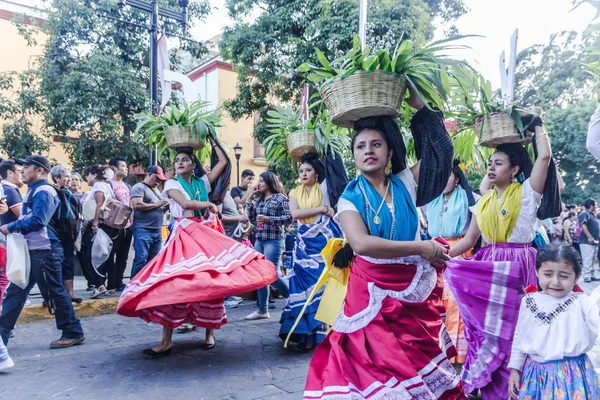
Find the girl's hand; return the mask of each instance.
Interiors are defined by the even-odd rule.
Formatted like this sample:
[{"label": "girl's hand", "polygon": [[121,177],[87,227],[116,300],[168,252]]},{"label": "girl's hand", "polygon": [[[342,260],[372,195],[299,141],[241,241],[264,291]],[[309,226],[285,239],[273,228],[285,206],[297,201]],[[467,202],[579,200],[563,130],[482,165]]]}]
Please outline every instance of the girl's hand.
[{"label": "girl's hand", "polygon": [[213,213],[218,214],[218,209],[216,205],[210,202],[205,202],[203,203],[204,207],[203,208],[208,210]]},{"label": "girl's hand", "polygon": [[448,250],[439,243],[433,240],[430,240],[422,243],[424,244],[423,249],[421,256],[428,261],[432,265],[435,267],[439,267],[445,264],[451,259],[448,254]]},{"label": "girl's hand", "polygon": [[420,110],[425,106],[423,102],[419,96],[413,88],[412,85],[408,84],[409,96],[409,97],[405,99],[406,103],[410,106],[418,110]]},{"label": "girl's hand", "polygon": [[97,233],[98,229],[98,221],[94,221],[92,224],[91,230],[93,235],[95,235]]},{"label": "girl's hand", "polygon": [[270,221],[270,217],[262,215],[258,215],[256,219],[258,223],[259,222],[264,223],[269,223]]},{"label": "girl's hand", "polygon": [[509,385],[508,384],[509,393],[512,399],[517,399],[519,391],[520,383],[520,373],[518,370],[510,368]]}]

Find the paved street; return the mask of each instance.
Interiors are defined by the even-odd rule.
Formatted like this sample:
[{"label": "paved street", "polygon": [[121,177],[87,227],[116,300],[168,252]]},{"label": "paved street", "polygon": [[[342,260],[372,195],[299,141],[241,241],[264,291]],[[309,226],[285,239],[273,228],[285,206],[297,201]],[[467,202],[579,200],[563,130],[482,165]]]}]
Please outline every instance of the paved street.
[{"label": "paved street", "polygon": [[284,300],[278,300],[269,321],[243,321],[244,317],[254,310],[253,301],[246,301],[237,308],[228,310],[229,322],[217,334],[217,348],[206,352],[199,349],[198,344],[204,340],[204,331],[174,335],[174,353],[169,357],[156,360],[148,359],[141,353],[143,349],[157,344],[160,339],[161,327],[157,325],[148,325],[141,320],[114,315],[97,316],[81,319],[87,338],[83,345],[68,349],[52,350],[48,348],[51,340],[58,338],[59,334],[53,321],[32,323],[18,326],[9,344],[9,350],[16,364],[9,374],[0,374],[0,399],[141,399],[188,398],[198,400],[276,400],[289,400],[301,398],[311,354],[299,354],[283,348],[282,342],[277,336],[279,326],[278,319]]},{"label": "paved street", "polygon": [[[8,348],[17,366],[9,373],[0,375],[0,399],[139,399],[190,398],[198,400],[295,400],[301,398],[311,354],[300,354],[283,349],[281,340],[277,336],[279,327],[278,320],[284,301],[279,299],[269,321],[243,321],[244,317],[254,309],[254,301],[246,301],[237,308],[228,310],[229,323],[217,332],[217,349],[206,352],[199,349],[198,344],[204,340],[204,331],[174,335],[174,353],[169,357],[157,360],[147,359],[140,351],[160,341],[161,326],[149,325],[138,319],[121,317],[116,314],[82,318],[87,340],[83,345],[63,350],[48,350],[49,342],[59,336],[53,321],[36,322],[18,326]],[[600,374],[600,346],[596,347],[589,353]],[[599,283],[581,284],[589,294]]]}]

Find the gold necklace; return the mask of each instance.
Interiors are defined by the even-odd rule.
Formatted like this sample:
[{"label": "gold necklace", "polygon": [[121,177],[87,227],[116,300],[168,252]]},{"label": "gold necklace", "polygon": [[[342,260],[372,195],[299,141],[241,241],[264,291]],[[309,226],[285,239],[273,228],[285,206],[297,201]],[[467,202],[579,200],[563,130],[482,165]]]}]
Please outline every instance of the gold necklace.
[{"label": "gold necklace", "polygon": [[368,198],[365,199],[367,199],[367,203],[368,205],[375,214],[373,221],[377,226],[381,223],[381,219],[378,215],[382,208],[382,207],[385,203],[385,201],[389,192],[389,186],[390,184],[388,179],[385,193],[382,200],[377,210],[374,209],[368,200]]}]

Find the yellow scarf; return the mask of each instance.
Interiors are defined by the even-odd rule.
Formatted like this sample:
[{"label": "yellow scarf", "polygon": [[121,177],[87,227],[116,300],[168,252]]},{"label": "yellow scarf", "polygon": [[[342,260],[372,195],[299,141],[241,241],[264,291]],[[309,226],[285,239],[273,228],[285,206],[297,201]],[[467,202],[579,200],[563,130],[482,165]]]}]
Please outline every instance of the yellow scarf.
[{"label": "yellow scarf", "polygon": [[522,198],[522,185],[513,181],[505,190],[499,202],[496,189],[482,197],[476,204],[476,216],[478,225],[481,232],[486,238],[494,243],[507,243],[509,237],[513,230],[520,213]]},{"label": "yellow scarf", "polygon": [[[312,188],[309,195],[308,191],[304,185],[301,185],[293,189],[290,193],[297,201],[300,209],[309,209],[314,208],[321,207],[323,203],[323,198],[321,189],[319,184],[317,181]],[[306,218],[298,219],[303,224],[309,224],[313,223],[317,220],[317,216]]]},{"label": "yellow scarf", "polygon": [[327,283],[316,314],[314,318],[331,326],[341,311],[343,306],[347,291],[347,286],[350,273],[350,268],[341,269],[332,265],[333,258],[338,251],[342,249],[347,242],[346,239],[332,238],[321,252],[325,263],[325,268],[290,331],[283,346],[286,348],[290,337],[301,319],[308,305],[322,286]]}]

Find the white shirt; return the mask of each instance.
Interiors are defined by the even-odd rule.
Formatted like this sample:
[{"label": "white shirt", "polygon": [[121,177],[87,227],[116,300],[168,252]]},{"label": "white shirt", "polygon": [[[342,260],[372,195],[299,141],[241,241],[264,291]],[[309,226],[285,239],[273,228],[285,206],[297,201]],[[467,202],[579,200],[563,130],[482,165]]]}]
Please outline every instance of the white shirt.
[{"label": "white shirt", "polygon": [[[170,198],[168,194],[170,190],[178,190],[183,193],[183,194],[187,200],[191,200],[191,198],[182,186],[177,180],[173,179],[169,179],[165,184],[162,194],[163,199],[167,200],[169,203],[171,216],[174,218],[192,217],[194,214],[194,210],[185,210],[174,200]],[[200,178],[204,183],[207,194],[211,193],[211,187],[210,182],[206,174]]]},{"label": "white shirt", "polygon": [[588,128],[587,140],[586,145],[588,150],[598,159],[600,159],[600,104],[592,116]]},{"label": "white shirt", "polygon": [[103,193],[105,198],[105,202],[109,199],[115,199],[115,195],[110,186],[107,182],[96,182],[93,186],[91,190],[88,194],[83,205],[83,216],[85,220],[93,220],[95,216],[96,208],[95,193],[99,192]]},{"label": "white shirt", "polygon": [[[520,212],[512,232],[507,241],[507,243],[531,243],[535,238],[536,234],[537,220],[538,222],[537,213],[538,209],[541,203],[542,194],[535,192],[531,185],[529,178],[522,183],[522,196]],[[473,215],[476,215],[476,205],[469,208]],[[487,243],[491,243],[491,240],[482,234],[482,236]]]},{"label": "white shirt", "polygon": [[[515,331],[510,360],[508,367],[521,370],[527,354],[535,361],[542,362],[564,359],[566,357],[575,357],[585,353],[592,349],[600,329],[600,312],[597,305],[590,300],[588,295],[581,293],[572,293],[562,298],[558,298],[542,293],[531,293],[526,295],[521,302],[517,326]],[[557,313],[548,324],[532,311],[533,307],[546,314],[550,313],[569,300],[576,296],[564,311]]]},{"label": "white shirt", "polygon": [[[413,204],[416,204],[417,190],[418,186],[414,179],[413,173],[410,168],[406,168],[406,169],[400,172],[396,175],[404,184],[410,195]],[[358,211],[355,205],[346,199],[340,198],[337,205],[338,211],[334,218],[334,220],[339,224],[339,217],[341,213],[347,211],[351,211],[358,212]],[[417,229],[415,233],[415,240],[420,240],[419,228],[419,224],[417,224]],[[385,202],[392,213],[393,211],[393,204]]]}]

